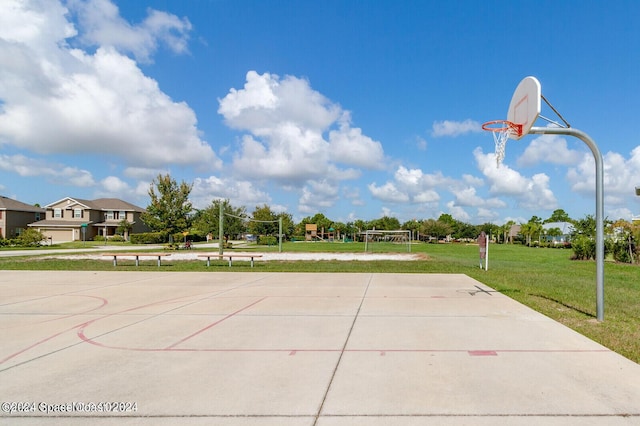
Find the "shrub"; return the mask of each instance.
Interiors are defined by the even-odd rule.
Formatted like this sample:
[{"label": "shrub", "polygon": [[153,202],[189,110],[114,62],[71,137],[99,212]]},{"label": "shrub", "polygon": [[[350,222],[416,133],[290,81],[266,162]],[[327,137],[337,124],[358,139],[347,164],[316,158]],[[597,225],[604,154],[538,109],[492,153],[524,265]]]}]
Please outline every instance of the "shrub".
[{"label": "shrub", "polygon": [[574,254],[573,259],[580,260],[584,260],[595,259],[596,245],[594,240],[590,238],[581,235],[573,239],[572,243],[572,247]]},{"label": "shrub", "polygon": [[16,238],[18,245],[23,246],[36,246],[41,244],[45,237],[42,233],[32,228],[30,228],[25,230]]},{"label": "shrub", "polygon": [[0,246],[7,247],[14,247],[20,245],[20,241],[14,238],[10,239],[6,239],[2,238],[1,240],[0,238]]},{"label": "shrub", "polygon": [[625,263],[632,263],[632,260],[629,249],[629,242],[621,240],[614,243],[613,248],[613,256],[615,261]]},{"label": "shrub", "polygon": [[166,234],[159,232],[150,232],[148,233],[138,233],[130,235],[130,240],[132,244],[161,244],[167,242]]},{"label": "shrub", "polygon": [[277,244],[277,240],[275,236],[259,236],[258,239],[257,243],[260,245],[275,245]]},{"label": "shrub", "polygon": [[[192,230],[187,234],[186,239],[193,242],[197,242],[206,241],[206,234],[202,234],[201,232],[196,230]],[[185,236],[181,231],[176,233],[172,234],[173,242],[179,242],[184,245],[185,240]]]}]

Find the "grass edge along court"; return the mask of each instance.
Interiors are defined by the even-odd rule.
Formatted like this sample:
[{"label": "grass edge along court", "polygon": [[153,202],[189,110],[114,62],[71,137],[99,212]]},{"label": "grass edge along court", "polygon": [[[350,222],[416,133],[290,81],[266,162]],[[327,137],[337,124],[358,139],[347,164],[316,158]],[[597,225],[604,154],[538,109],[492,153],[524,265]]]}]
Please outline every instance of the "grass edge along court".
[{"label": "grass edge along court", "polygon": [[[412,253],[421,255],[414,261],[377,260],[373,261],[257,261],[254,269],[246,262],[234,263],[233,271],[277,272],[326,272],[417,273],[460,273],[465,274],[571,328],[635,362],[640,364],[640,267],[631,265],[605,262],[605,321],[596,321],[596,293],[595,262],[570,260],[572,250],[533,248],[516,245],[491,245],[488,271],[479,269],[478,245],[460,244],[413,244]],[[52,250],[50,254],[34,256],[0,257],[0,270],[113,270],[112,262],[89,259],[61,259],[52,257],[68,250]],[[203,261],[172,261],[170,257],[159,267],[153,262],[142,262],[138,269],[133,262],[118,265],[119,270],[126,268],[132,270],[174,272],[205,271],[229,271],[226,261],[213,262],[209,269]],[[285,243],[284,251],[321,252],[363,252],[360,244],[313,244]]]}]

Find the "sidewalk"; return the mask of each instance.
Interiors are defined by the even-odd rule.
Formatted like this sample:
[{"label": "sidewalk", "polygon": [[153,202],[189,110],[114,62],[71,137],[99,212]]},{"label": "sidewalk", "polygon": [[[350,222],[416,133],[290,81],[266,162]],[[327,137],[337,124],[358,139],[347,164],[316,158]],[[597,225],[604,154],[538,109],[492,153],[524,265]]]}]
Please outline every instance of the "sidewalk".
[{"label": "sidewalk", "polygon": [[[343,426],[350,425],[632,425],[640,423],[640,366],[464,275],[430,274],[382,274],[101,272],[3,271],[0,280],[3,295],[0,306],[0,403],[30,402],[28,412],[0,412],[0,424],[22,425],[41,424],[139,424]],[[123,412],[89,411],[100,402],[119,402]],[[45,412],[70,406],[75,412]]]}]

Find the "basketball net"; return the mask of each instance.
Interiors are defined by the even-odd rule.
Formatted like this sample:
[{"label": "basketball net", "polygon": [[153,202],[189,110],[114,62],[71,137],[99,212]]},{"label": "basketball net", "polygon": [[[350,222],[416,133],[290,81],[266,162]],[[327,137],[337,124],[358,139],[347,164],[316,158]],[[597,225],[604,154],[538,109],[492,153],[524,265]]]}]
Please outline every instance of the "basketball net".
[{"label": "basketball net", "polygon": [[495,144],[495,150],[496,164],[499,168],[505,156],[506,143],[509,138],[511,132],[509,127],[505,129],[500,131],[492,132]]},{"label": "basketball net", "polygon": [[497,167],[499,167],[505,156],[506,143],[511,135],[517,136],[521,136],[522,128],[522,124],[516,124],[506,120],[495,120],[483,124],[482,126],[483,130],[492,132],[495,144],[495,154]]}]

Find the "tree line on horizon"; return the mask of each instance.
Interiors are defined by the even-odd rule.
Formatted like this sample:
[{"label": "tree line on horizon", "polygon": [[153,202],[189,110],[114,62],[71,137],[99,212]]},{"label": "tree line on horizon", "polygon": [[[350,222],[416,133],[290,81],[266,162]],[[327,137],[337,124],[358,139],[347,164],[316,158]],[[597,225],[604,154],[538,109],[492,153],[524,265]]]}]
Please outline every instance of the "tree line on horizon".
[{"label": "tree line on horizon", "polygon": [[[221,203],[224,214],[224,234],[232,238],[245,234],[278,236],[279,228],[278,220],[282,219],[282,232],[284,238],[304,237],[306,224],[316,224],[319,230],[332,228],[343,235],[355,237],[361,232],[367,230],[410,230],[414,239],[432,239],[475,240],[483,230],[494,241],[503,243],[514,242],[509,236],[512,226],[518,224],[514,221],[509,221],[502,225],[493,224],[489,222],[478,225],[470,224],[456,219],[449,214],[442,214],[436,219],[411,220],[401,223],[397,218],[386,216],[368,221],[358,220],[347,222],[334,221],[321,213],[306,217],[296,224],[291,214],[284,212],[275,212],[266,204],[256,207],[250,212],[243,206],[233,206],[229,199],[215,199],[205,209],[194,209],[189,199],[193,185],[183,181],[179,184],[168,174],[159,174],[151,184],[149,189],[150,203],[142,217],[143,221],[154,231],[170,235],[188,231],[193,237],[211,235],[216,239],[219,231],[219,213]],[[573,226],[572,237],[594,238],[595,234],[595,218],[590,214],[581,219],[573,219],[562,209],[556,209],[546,220],[534,215],[527,223],[521,223],[517,242],[530,246],[534,239],[540,241],[542,236],[551,237],[563,235],[559,228],[544,229],[542,224],[558,222],[570,222]],[[608,232],[628,233],[632,238],[639,231],[639,227],[623,220],[613,222],[606,220]]]}]

